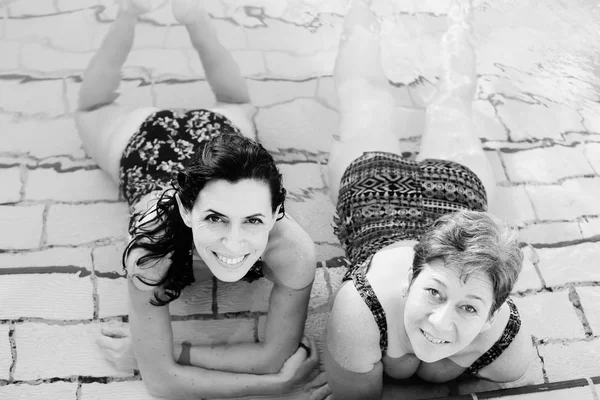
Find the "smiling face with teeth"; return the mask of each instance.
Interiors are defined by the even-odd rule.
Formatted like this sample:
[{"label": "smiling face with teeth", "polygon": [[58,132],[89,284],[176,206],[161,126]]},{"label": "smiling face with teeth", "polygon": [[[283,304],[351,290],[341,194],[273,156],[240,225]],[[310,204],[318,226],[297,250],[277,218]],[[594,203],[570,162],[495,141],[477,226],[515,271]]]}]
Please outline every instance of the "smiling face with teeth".
[{"label": "smiling face with teeth", "polygon": [[223,180],[216,180],[208,182],[201,191],[192,209],[187,211],[180,205],[181,215],[185,224],[192,229],[194,244],[199,255],[215,277],[222,281],[233,282],[242,279],[265,251],[268,241],[270,232],[276,221],[277,211],[273,213],[271,203],[271,193],[268,185],[262,181],[251,179],[244,179],[233,183]]},{"label": "smiling face with teeth", "polygon": [[443,260],[436,259],[425,265],[410,287],[405,303],[404,326],[414,353],[420,360],[430,363],[452,356],[466,347],[483,331],[491,326],[490,310],[494,300],[492,284],[488,276],[480,272],[472,273],[465,282],[461,277],[460,267],[445,266]]}]

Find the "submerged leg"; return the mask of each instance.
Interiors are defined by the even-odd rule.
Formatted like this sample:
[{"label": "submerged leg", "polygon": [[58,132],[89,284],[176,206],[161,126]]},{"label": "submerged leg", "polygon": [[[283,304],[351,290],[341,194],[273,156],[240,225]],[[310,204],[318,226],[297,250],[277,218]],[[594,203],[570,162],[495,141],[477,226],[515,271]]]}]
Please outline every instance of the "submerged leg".
[{"label": "submerged leg", "polygon": [[330,197],[336,205],[341,177],[349,164],[366,151],[384,151],[401,154],[401,149],[393,124],[393,116],[395,109],[395,101],[389,89],[389,84],[381,63],[381,49],[379,35],[379,23],[369,7],[368,2],[358,0],[354,2],[344,21],[344,27],[334,70],[334,77],[339,103],[340,125],[339,140],[334,140],[328,163],[328,181]]},{"label": "submerged leg", "polygon": [[455,0],[451,6],[448,15],[449,28],[442,38],[441,65],[441,73],[438,85],[438,94],[428,106],[426,113],[425,131],[422,136],[418,160],[430,158],[454,161],[466,166],[480,178],[487,192],[488,202],[493,196],[496,184],[490,164],[483,150],[473,122],[472,103],[476,88],[477,75],[475,70],[476,64],[471,18],[472,5],[470,0]]}]

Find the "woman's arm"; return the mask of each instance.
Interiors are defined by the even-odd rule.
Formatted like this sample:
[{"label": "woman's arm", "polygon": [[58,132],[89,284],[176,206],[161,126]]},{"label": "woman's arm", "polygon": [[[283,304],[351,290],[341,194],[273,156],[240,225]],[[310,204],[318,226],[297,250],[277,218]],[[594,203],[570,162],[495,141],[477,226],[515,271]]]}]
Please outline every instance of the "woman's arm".
[{"label": "woman's arm", "polygon": [[382,355],[379,345],[379,330],[371,313],[352,284],[348,283],[341,287],[335,298],[328,322],[324,352],[324,363],[328,384],[331,389],[335,399],[354,400],[380,400],[383,392],[383,384],[382,380],[383,372]]},{"label": "woman's arm", "polygon": [[[128,278],[129,306],[129,324],[132,336],[133,350],[144,382],[149,392],[153,395],[161,397],[186,399],[193,398],[236,397],[258,395],[273,395],[285,393],[300,379],[290,378],[289,374],[260,375],[242,374],[210,370],[176,364],[173,352],[173,341],[170,317],[167,306],[157,307],[149,303],[153,295],[152,291],[140,291]],[[313,359],[294,367],[302,375],[308,375],[318,362],[314,356]]]},{"label": "woman's arm", "polygon": [[265,273],[266,277],[275,282],[270,297],[264,339],[256,343],[245,343],[208,346],[193,346],[190,350],[190,363],[195,366],[234,372],[260,374],[270,374],[278,372],[287,358],[296,351],[303,334],[309,300],[316,267],[314,245],[306,233],[291,219],[285,218],[277,223],[269,239],[269,246],[263,257],[268,269]]}]

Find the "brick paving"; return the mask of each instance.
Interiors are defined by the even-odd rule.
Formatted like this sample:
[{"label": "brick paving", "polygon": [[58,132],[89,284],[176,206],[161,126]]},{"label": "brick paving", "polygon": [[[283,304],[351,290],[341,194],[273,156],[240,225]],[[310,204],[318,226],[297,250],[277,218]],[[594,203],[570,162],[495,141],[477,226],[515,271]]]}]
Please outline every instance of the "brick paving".
[{"label": "brick paving", "polygon": [[[137,373],[118,371],[105,361],[94,342],[102,322],[126,319],[125,281],[120,263],[127,225],[127,210],[116,187],[83,152],[72,118],[82,72],[114,17],[116,8],[107,0],[5,0],[0,2],[0,285],[0,398],[92,400],[97,399],[150,399]],[[532,341],[537,357],[530,372],[536,385],[600,375],[600,273],[596,264],[600,249],[600,104],[593,99],[594,79],[579,79],[577,71],[542,73],[542,66],[515,58],[525,50],[497,54],[490,49],[507,45],[489,36],[478,49],[480,78],[473,116],[500,185],[492,211],[520,229],[527,260],[514,294],[523,316],[532,323]],[[258,110],[255,120],[259,138],[277,159],[289,191],[288,209],[317,243],[319,262],[306,331],[318,339],[327,319],[328,299],[339,285],[344,265],[331,225],[333,211],[321,176],[338,123],[337,104],[331,74],[346,1],[320,4],[318,20],[311,2],[249,0],[246,8],[227,0],[205,2],[223,41],[240,63]],[[121,102],[130,106],[207,107],[214,100],[184,29],[176,24],[166,7],[144,16],[138,25],[135,46],[125,66]],[[383,38],[384,60],[398,104],[399,140],[414,154],[423,128],[423,106],[435,90],[439,38],[445,29],[444,4],[414,1],[392,9],[399,14],[383,26],[393,33],[394,25],[406,28]],[[261,337],[270,286],[268,282],[227,284],[201,278],[171,306],[175,339],[199,342],[252,340]],[[450,385],[407,385],[398,392],[410,399],[466,393],[482,388]],[[556,391],[554,398],[598,398],[588,387]],[[546,395],[534,394],[518,397],[533,400]],[[385,2],[376,3],[375,8],[386,11]]]}]

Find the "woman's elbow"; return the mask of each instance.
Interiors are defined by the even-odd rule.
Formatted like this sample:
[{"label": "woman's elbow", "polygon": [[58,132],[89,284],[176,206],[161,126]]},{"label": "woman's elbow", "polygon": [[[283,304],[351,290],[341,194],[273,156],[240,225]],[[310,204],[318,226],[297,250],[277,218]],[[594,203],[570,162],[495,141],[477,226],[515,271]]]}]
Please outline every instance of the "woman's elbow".
[{"label": "woman's elbow", "polygon": [[144,384],[149,394],[158,398],[173,398],[173,396],[176,391],[174,379],[175,373],[173,370],[176,366],[174,362],[173,365],[161,366],[154,365],[149,368],[140,368],[140,373]]}]

